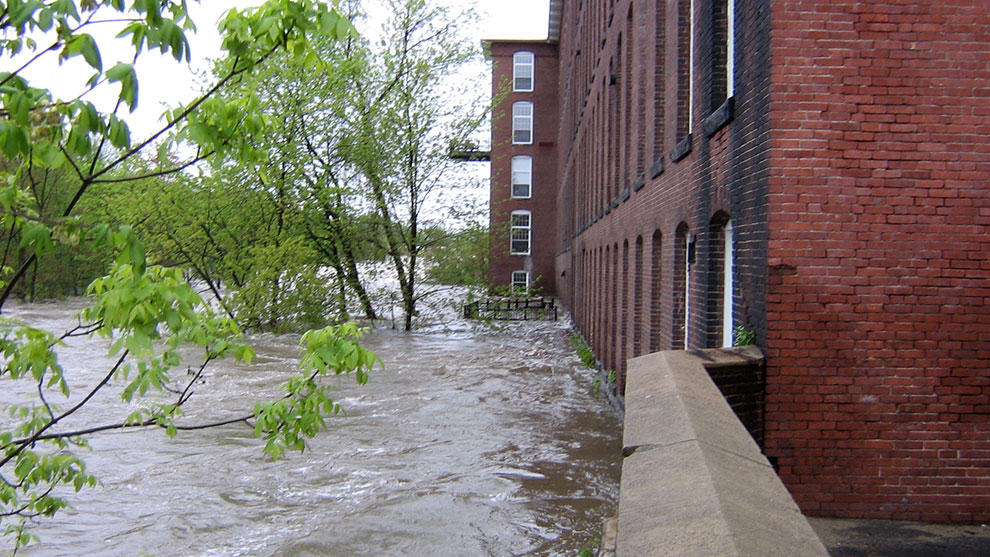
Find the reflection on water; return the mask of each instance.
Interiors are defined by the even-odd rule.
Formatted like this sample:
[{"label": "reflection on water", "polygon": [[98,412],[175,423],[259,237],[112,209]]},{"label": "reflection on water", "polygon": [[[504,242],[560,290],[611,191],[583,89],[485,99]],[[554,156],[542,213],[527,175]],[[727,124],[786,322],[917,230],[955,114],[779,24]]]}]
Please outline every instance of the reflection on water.
[{"label": "reflection on water", "polygon": [[[182,434],[170,441],[159,431],[102,434],[93,438],[93,452],[83,456],[104,486],[70,498],[73,508],[35,529],[44,542],[22,553],[26,555],[265,555],[573,555],[599,535],[603,518],[615,513],[619,470],[620,424],[613,412],[592,396],[592,376],[581,367],[567,343],[564,324],[527,322],[496,331],[462,329],[444,333],[404,333],[379,329],[365,341],[384,361],[387,369],[374,371],[367,386],[357,386],[351,378],[340,378],[337,396],[347,415],[328,420],[329,430],[311,442],[311,450],[272,464],[262,457],[261,444],[244,425]],[[250,366],[222,362],[212,368],[187,409],[188,420],[196,422],[245,412],[259,397],[270,396],[295,364],[295,338],[261,335],[252,339],[259,356]],[[101,347],[85,339],[74,339],[60,357],[67,368],[77,370],[80,384],[106,370]],[[67,325],[75,303],[5,308],[5,313],[52,328]],[[99,420],[130,410],[116,400],[92,411],[88,419]]]}]

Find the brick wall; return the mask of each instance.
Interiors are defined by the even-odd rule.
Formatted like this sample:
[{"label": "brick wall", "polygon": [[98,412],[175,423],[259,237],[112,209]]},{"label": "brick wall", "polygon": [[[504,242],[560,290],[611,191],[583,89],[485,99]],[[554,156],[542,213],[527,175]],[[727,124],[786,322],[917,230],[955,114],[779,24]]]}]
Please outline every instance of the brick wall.
[{"label": "brick wall", "polygon": [[984,0],[835,2],[774,0],[769,267],[767,299],[767,454],[777,459],[781,476],[805,511],[819,515],[965,522],[990,520],[990,129],[990,9]]},{"label": "brick wall", "polygon": [[[762,373],[727,374],[714,378],[757,436],[764,431],[766,451],[804,511],[817,515],[949,521],[990,521],[990,94],[990,13],[984,0],[906,1],[736,0],[734,95],[725,101],[718,94],[725,56],[719,39],[730,28],[716,0],[694,0],[694,72],[685,71],[685,0],[589,0],[563,3],[556,96],[560,109],[552,138],[556,223],[550,256],[563,298],[604,368],[617,370],[616,393],[623,393],[625,358],[662,349],[701,348],[719,343],[723,326],[721,224],[731,218],[734,240],[733,325],[749,329],[766,353],[765,387]],[[688,136],[685,111],[687,74],[692,74],[693,112]],[[687,275],[688,238],[694,238],[694,260]],[[496,119],[495,137],[509,137]]]},{"label": "brick wall", "polygon": [[[732,303],[737,323],[765,336],[763,309],[766,269],[769,114],[769,47],[769,22],[769,10],[766,1],[739,0],[737,7],[738,38],[752,46],[737,55],[733,119],[706,134],[702,122],[719,108],[711,99],[717,59],[725,57],[724,44],[719,52],[718,11],[709,0],[696,0],[696,35],[706,38],[695,45],[695,92],[693,134],[687,138],[688,74],[686,29],[690,0],[647,2],[590,0],[583,4],[565,3],[560,46],[560,75],[571,77],[560,84],[562,105],[558,152],[561,183],[557,205],[573,234],[562,239],[560,250],[570,249],[557,259],[557,275],[582,277],[565,300],[605,368],[618,371],[617,392],[622,393],[625,359],[658,349],[683,348],[684,263],[678,256],[684,236],[677,233],[690,231],[698,248],[690,285],[690,347],[709,347],[722,338],[708,329],[719,320],[723,307],[708,303],[713,293],[710,277],[719,272],[708,249],[711,237],[720,233],[712,221],[731,217],[736,233],[736,295]],[[672,153],[679,143],[688,153]],[[752,376],[762,390],[762,377]]]}]

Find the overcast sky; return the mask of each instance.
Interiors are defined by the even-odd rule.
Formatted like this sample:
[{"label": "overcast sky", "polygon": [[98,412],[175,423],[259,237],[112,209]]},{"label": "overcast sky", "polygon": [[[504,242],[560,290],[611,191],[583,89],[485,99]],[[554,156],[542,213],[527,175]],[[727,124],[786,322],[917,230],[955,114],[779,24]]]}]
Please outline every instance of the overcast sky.
[{"label": "overcast sky", "polygon": [[[189,36],[193,59],[191,64],[177,63],[170,56],[162,57],[154,53],[143,57],[138,63],[139,95],[138,111],[126,117],[134,135],[140,136],[156,129],[155,124],[167,105],[172,107],[191,100],[203,88],[209,66],[208,59],[218,57],[220,42],[215,26],[222,14],[231,7],[241,8],[257,4],[261,0],[203,0],[189,3],[189,11],[198,28],[197,34]],[[477,40],[493,38],[504,39],[545,39],[547,35],[549,0],[438,0],[449,5],[473,6],[480,17],[479,28],[472,32]],[[93,72],[79,56],[59,66],[55,56],[49,55],[29,73],[29,79],[39,85],[49,87],[61,98],[73,98],[82,92],[84,83]],[[104,110],[110,110],[118,92],[116,86],[106,87],[98,94],[91,94],[86,97]],[[112,36],[103,36],[93,31],[101,45],[104,68],[112,67],[119,59],[114,54],[114,49],[106,42],[112,42]],[[77,88],[68,90],[67,83]]]}]

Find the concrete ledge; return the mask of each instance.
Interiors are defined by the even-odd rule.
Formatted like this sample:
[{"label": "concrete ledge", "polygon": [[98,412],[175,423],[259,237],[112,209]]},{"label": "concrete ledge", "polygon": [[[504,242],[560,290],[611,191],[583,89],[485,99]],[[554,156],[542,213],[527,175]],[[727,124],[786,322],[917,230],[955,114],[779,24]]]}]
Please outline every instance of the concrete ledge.
[{"label": "concrete ledge", "polygon": [[620,493],[616,554],[620,556],[694,556],[828,556],[825,548],[770,465],[708,375],[707,367],[754,365],[762,360],[762,353],[754,347],[743,348],[661,352],[629,360],[625,399],[624,456]]}]

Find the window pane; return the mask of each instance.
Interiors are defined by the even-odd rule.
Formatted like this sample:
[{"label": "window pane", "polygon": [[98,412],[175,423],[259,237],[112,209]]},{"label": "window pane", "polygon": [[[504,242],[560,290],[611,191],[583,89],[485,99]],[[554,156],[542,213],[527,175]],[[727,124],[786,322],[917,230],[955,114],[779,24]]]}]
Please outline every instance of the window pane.
[{"label": "window pane", "polygon": [[513,138],[513,143],[519,144],[522,143],[532,143],[533,111],[533,103],[526,101],[513,103],[513,118],[512,122]]},{"label": "window pane", "polygon": [[514,55],[513,74],[513,89],[516,91],[533,91],[533,86],[534,66],[535,58],[533,54],[529,52],[519,52]]},{"label": "window pane", "polygon": [[512,284],[513,290],[519,290],[524,291],[528,290],[529,282],[529,276],[528,272],[524,271],[514,271],[512,274]]},{"label": "window pane", "polygon": [[528,156],[517,156],[512,158],[511,165],[512,170],[511,175],[511,196],[517,198],[527,198],[531,197],[532,174],[532,158]]}]

